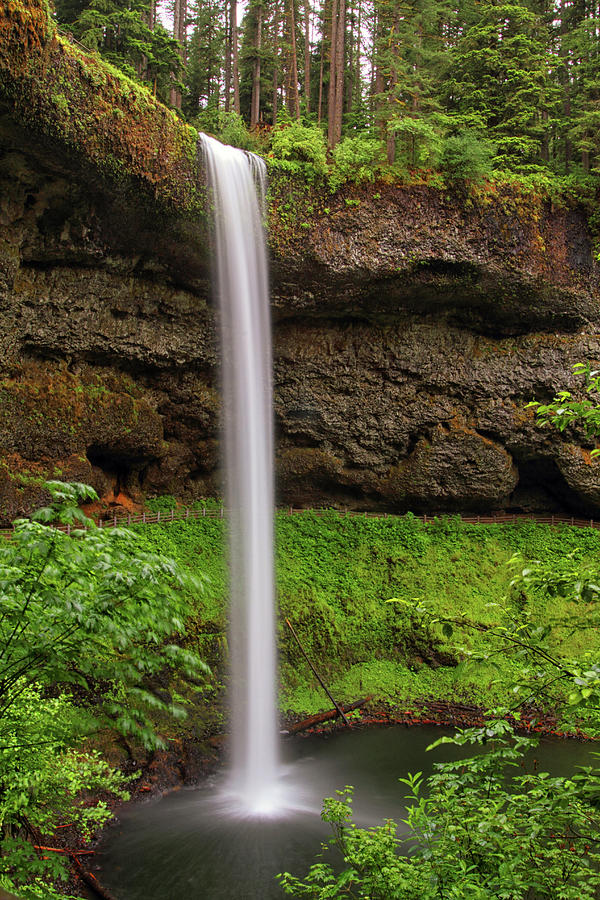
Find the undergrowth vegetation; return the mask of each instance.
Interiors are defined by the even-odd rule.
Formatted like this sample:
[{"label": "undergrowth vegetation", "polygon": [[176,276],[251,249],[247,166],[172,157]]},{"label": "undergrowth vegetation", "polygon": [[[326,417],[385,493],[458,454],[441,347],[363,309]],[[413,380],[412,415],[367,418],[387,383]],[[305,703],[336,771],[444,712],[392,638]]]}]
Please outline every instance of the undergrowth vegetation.
[{"label": "undergrowth vegetation", "polygon": [[[580,613],[570,600],[557,593],[549,599],[542,591],[510,590],[515,567],[509,563],[516,553],[524,560],[542,560],[558,567],[567,557],[576,563],[591,564],[600,549],[600,534],[594,530],[564,526],[553,528],[523,520],[514,524],[468,525],[455,516],[425,524],[411,515],[378,519],[343,516],[332,513],[277,516],[277,576],[282,712],[311,713],[329,705],[284,624],[289,617],[313,661],[325,676],[337,699],[350,701],[371,693],[378,702],[407,706],[426,697],[486,705],[515,705],[513,689],[522,665],[513,652],[498,652],[499,642],[488,633],[508,617],[532,616],[549,630],[550,647],[563,658],[592,659],[600,644],[595,626],[586,627],[589,609]],[[201,615],[188,631],[200,655],[217,665],[226,645],[225,597],[227,588],[224,555],[225,521],[210,517],[142,527],[138,538],[147,550],[163,553],[209,576]],[[586,711],[587,727],[594,728],[594,711]],[[557,692],[550,704],[565,698]],[[428,614],[420,612],[426,601]]]},{"label": "undergrowth vegetation", "polygon": [[[107,732],[151,750],[166,745],[154,726],[157,714],[180,718],[185,715],[186,699],[159,691],[157,679],[166,671],[181,678],[193,691],[209,673],[201,659],[181,646],[186,621],[193,607],[198,608],[203,582],[161,555],[147,554],[127,529],[100,529],[77,506],[83,500],[98,500],[94,490],[83,484],[44,483],[52,502],[30,518],[15,521],[11,538],[0,545],[0,889],[18,890],[21,897],[56,897],[52,882],[66,879],[68,857],[54,849],[44,852],[66,818],[86,840],[112,816],[103,795],[125,800],[128,781],[85,742]],[[69,533],[48,524],[60,523]]]},{"label": "undergrowth vegetation", "polygon": [[445,743],[461,748],[466,758],[435,764],[433,774],[424,779],[422,771],[398,780],[406,789],[404,815],[397,824],[390,819],[375,828],[358,827],[353,820],[351,787],[325,800],[321,818],[332,826],[333,836],[303,879],[286,872],[278,876],[287,895],[323,900],[346,896],[366,900],[500,900],[580,900],[597,898],[600,885],[598,842],[597,795],[600,774],[596,766],[583,767],[569,777],[553,777],[530,763],[525,754],[537,747],[537,741],[515,735],[505,719],[490,720],[484,727],[460,730],[452,737],[441,737],[428,750]]}]

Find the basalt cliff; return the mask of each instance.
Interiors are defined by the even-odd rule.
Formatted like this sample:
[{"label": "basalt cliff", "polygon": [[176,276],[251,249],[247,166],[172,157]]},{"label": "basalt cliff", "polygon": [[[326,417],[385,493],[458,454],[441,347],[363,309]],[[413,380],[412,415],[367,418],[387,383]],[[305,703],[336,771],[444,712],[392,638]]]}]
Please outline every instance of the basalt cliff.
[{"label": "basalt cliff", "polygon": [[[397,511],[574,511],[594,516],[600,509],[600,471],[581,435],[539,429],[525,406],[530,399],[547,400],[557,389],[573,386],[572,364],[600,358],[599,273],[586,213],[575,201],[553,202],[509,186],[485,185],[470,191],[382,184],[346,188],[334,196],[279,179],[274,186],[270,212],[278,501],[283,504]],[[55,33],[39,0],[14,1],[0,9],[0,516],[5,522],[39,502],[45,477],[92,482],[107,506],[137,504],[147,495],[169,493],[187,499],[219,493],[219,363],[210,286],[210,256],[202,172],[193,132],[146,94]]]}]

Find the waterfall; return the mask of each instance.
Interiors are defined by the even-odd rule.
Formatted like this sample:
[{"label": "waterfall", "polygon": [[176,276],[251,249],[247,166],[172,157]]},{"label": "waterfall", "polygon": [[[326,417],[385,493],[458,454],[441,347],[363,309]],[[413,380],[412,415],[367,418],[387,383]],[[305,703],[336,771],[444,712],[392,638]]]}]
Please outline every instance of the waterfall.
[{"label": "waterfall", "polygon": [[201,135],[213,211],[214,243],[221,336],[226,497],[229,530],[231,698],[232,748],[229,787],[237,805],[250,814],[267,814],[275,809],[279,763],[277,733],[273,553],[273,444],[271,362],[271,337],[267,262],[263,220],[266,173],[264,160]]}]

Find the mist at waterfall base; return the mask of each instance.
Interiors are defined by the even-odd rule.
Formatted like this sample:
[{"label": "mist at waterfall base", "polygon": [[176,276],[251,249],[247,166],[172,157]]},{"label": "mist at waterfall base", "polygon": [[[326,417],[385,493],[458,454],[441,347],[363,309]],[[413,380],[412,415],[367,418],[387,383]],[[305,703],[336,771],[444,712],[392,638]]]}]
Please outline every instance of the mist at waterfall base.
[{"label": "mist at waterfall base", "polygon": [[[385,818],[402,819],[405,788],[397,779],[417,770],[429,774],[435,761],[464,758],[467,748],[447,744],[426,753],[426,747],[449,730],[432,727],[397,727],[344,730],[330,736],[315,736],[291,738],[283,747],[282,777],[294,785],[303,785],[295,807],[280,818],[241,818],[228,816],[219,800],[220,780],[218,776],[196,788],[178,791],[158,800],[129,805],[119,813],[119,820],[107,833],[99,852],[100,882],[120,900],[274,900],[286,896],[275,879],[276,873],[288,870],[298,875],[305,873],[330,835],[329,826],[320,820],[322,799],[349,784],[355,785],[354,803],[355,819],[361,826],[380,824]],[[541,768],[557,775],[572,772],[575,766],[589,764],[594,746],[571,741],[543,741],[534,754]]]},{"label": "mist at waterfall base", "polygon": [[229,541],[230,611],[229,641],[231,714],[231,758],[229,776],[220,796],[235,814],[267,816],[286,803],[282,796],[278,754],[273,553],[274,480],[273,468],[272,363],[267,255],[263,222],[266,173],[264,160],[201,134],[201,144],[213,211],[215,272],[221,337],[225,492]]}]

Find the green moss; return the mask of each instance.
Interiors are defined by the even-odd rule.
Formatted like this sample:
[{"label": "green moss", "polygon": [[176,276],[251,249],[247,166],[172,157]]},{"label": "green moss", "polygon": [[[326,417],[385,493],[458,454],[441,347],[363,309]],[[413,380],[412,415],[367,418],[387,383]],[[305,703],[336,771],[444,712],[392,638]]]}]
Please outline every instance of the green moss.
[{"label": "green moss", "polygon": [[0,5],[0,94],[13,100],[15,117],[30,129],[67,145],[111,178],[132,179],[145,186],[153,198],[186,213],[197,213],[204,209],[204,193],[196,153],[197,132],[180,121],[174,113],[159,103],[145,87],[137,84],[92,52],[86,53],[55,33],[44,0],[4,0]]},{"label": "green moss", "polygon": [[[507,560],[517,551],[530,559],[558,559],[573,551],[583,560],[596,559],[600,548],[600,533],[593,529],[553,528],[526,521],[503,525],[465,525],[457,518],[436,520],[426,525],[412,516],[373,519],[307,513],[293,516],[279,514],[276,520],[278,617],[281,680],[280,703],[283,711],[309,714],[329,705],[283,621],[289,617],[313,660],[338,698],[349,701],[371,693],[377,701],[408,707],[418,699],[451,699],[487,705],[515,700],[509,689],[518,671],[509,655],[497,657],[498,665],[454,666],[464,649],[487,651],[492,647],[485,633],[464,628],[448,639],[438,625],[424,630],[403,605],[386,603],[390,598],[428,598],[441,614],[467,619],[482,626],[494,624],[499,614],[494,606],[506,596],[511,575]],[[223,660],[226,646],[226,570],[224,558],[225,521],[209,517],[140,528],[141,537],[148,549],[172,556],[210,578],[206,594],[200,599],[197,620],[192,629],[197,645],[219,662]],[[594,633],[553,628],[555,647],[565,656],[579,656],[600,650],[600,637]],[[564,618],[568,607],[559,597],[550,603],[533,598],[541,622]]]}]

